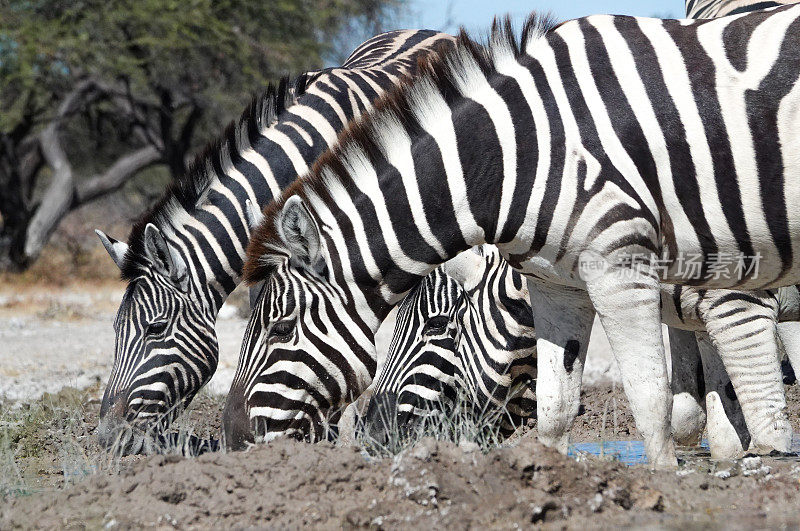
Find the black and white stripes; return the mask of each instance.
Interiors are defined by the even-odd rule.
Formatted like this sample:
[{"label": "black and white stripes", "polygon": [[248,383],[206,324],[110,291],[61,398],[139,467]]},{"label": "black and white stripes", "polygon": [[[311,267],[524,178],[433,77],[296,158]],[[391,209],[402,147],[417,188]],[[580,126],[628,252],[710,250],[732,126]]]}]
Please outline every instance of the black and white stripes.
[{"label": "black and white stripes", "polygon": [[461,254],[430,273],[400,304],[388,354],[375,383],[372,399],[364,421],[373,438],[379,438],[381,429],[387,430],[394,426],[412,427],[417,419],[424,415],[451,411],[454,406],[463,407],[465,401],[478,413],[497,418],[507,433],[535,414],[534,382],[535,378],[535,335],[526,281],[512,270],[494,246],[482,246]]},{"label": "black and white stripes", "polygon": [[796,0],[770,0],[766,1],[756,0],[686,0],[686,14],[687,18],[696,19],[705,19],[716,18],[724,16],[740,14],[756,10],[764,9],[796,3]]},{"label": "black and white stripes", "polygon": [[[264,205],[309,168],[318,155],[330,145],[347,122],[370,108],[373,100],[416,69],[417,59],[438,46],[452,43],[452,37],[431,31],[396,31],[376,36],[360,46],[341,68],[326,69],[274,87],[255,99],[239,120],[230,125],[222,137],[197,158],[189,174],[175,183],[161,201],[133,228],[127,244],[97,233],[129,283],[118,315],[115,362],[103,402],[100,439],[109,445],[118,439],[118,425],[127,421],[143,429],[154,427],[153,420],[160,417],[167,424],[172,416],[165,416],[189,401],[215,371],[218,354],[214,326],[218,310],[239,281],[249,234],[245,204]],[[142,438],[133,438],[130,449],[135,451]]]},{"label": "black and white stripes", "polygon": [[[583,356],[594,309],[600,316],[621,370],[630,405],[653,466],[675,466],[675,456],[669,433],[669,392],[660,331],[660,281],[716,289],[761,289],[797,283],[800,278],[800,198],[796,193],[800,171],[789,148],[800,140],[798,79],[799,8],[779,8],[771,11],[701,22],[599,16],[571,21],[551,30],[537,20],[527,26],[519,45],[509,30],[495,31],[488,53],[464,37],[458,47],[406,89],[382,100],[370,117],[350,129],[312,171],[271,208],[250,244],[247,277],[253,281],[292,276],[296,286],[325,292],[328,310],[359,340],[331,348],[322,336],[294,343],[293,363],[312,372],[335,355],[356,374],[373,377],[374,346],[368,343],[383,317],[424,275],[459,252],[482,242],[495,243],[511,264],[529,276],[536,328],[538,365],[537,404],[540,438],[561,447],[566,427],[555,411],[577,409],[580,374],[560,387],[554,375]],[[315,315],[292,313],[261,322],[260,338],[247,344],[264,350],[268,360],[279,322],[313,322]],[[286,429],[300,428],[302,411],[281,410]],[[741,257],[746,269],[719,268],[720,255]],[[291,387],[297,404],[317,400],[306,386]],[[689,277],[682,266],[689,257],[699,257],[700,271]],[[339,398],[364,389],[343,389],[337,381]],[[735,386],[746,376],[733,370],[730,376]],[[753,437],[781,437],[778,430]],[[265,288],[265,306],[275,296]]]}]

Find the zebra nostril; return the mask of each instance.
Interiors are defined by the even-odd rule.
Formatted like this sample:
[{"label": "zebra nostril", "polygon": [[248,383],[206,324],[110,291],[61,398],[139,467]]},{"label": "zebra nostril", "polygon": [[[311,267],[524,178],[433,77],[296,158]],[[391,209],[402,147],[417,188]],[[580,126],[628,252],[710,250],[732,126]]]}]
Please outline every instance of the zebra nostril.
[{"label": "zebra nostril", "polygon": [[228,396],[223,413],[223,423],[224,445],[228,450],[242,450],[254,442],[254,436],[249,418],[243,393],[237,391],[232,388]]},{"label": "zebra nostril", "polygon": [[127,412],[127,391],[121,391],[113,394],[109,394],[107,389],[101,404],[100,417],[102,419],[109,418],[121,420],[124,419]]},{"label": "zebra nostril", "polygon": [[116,443],[121,433],[125,428],[127,424],[125,418],[127,411],[126,402],[127,392],[118,392],[110,395],[107,390],[101,405],[100,418],[96,431],[97,438],[100,445],[105,448],[112,448]]},{"label": "zebra nostril", "polygon": [[107,415],[100,419],[96,431],[97,440],[101,447],[108,449],[114,447],[125,427],[125,422],[120,418]]},{"label": "zebra nostril", "polygon": [[364,418],[364,428],[369,437],[379,444],[384,444],[391,439],[391,434],[396,432],[399,428],[397,406],[398,397],[396,393],[388,391],[373,395]]}]

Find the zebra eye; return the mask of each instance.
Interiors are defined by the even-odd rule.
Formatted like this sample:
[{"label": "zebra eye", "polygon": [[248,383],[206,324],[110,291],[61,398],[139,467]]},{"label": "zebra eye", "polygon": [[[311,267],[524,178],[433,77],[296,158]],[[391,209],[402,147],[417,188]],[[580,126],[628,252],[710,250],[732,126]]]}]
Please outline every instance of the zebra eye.
[{"label": "zebra eye", "polygon": [[280,321],[273,324],[269,334],[271,338],[278,340],[287,340],[292,334],[294,330],[295,324],[295,319],[285,319],[287,320]]},{"label": "zebra eye", "polygon": [[449,318],[444,315],[440,315],[431,318],[426,322],[423,331],[423,335],[427,335],[429,336],[436,335],[440,335],[446,332],[449,322]]},{"label": "zebra eye", "polygon": [[155,322],[150,324],[147,329],[147,335],[160,335],[164,333],[168,327],[168,323],[165,321],[161,322]]}]

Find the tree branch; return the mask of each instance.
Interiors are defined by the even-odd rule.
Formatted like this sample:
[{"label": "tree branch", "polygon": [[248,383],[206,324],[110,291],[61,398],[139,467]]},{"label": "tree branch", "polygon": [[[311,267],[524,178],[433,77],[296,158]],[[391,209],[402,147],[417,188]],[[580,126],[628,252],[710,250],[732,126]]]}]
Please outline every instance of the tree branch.
[{"label": "tree branch", "polygon": [[70,209],[74,199],[75,187],[72,167],[61,144],[60,129],[64,119],[85,106],[87,98],[91,99],[99,86],[90,78],[78,83],[59,105],[55,118],[39,133],[39,143],[42,157],[53,173],[51,181],[44,193],[41,202],[31,218],[26,230],[25,244],[22,250],[24,260],[29,261],[35,259],[60,221]]},{"label": "tree branch", "polygon": [[82,205],[118,189],[131,177],[143,169],[160,161],[160,153],[152,146],[148,146],[121,157],[102,173],[94,176],[78,184],[75,189],[74,206]]}]

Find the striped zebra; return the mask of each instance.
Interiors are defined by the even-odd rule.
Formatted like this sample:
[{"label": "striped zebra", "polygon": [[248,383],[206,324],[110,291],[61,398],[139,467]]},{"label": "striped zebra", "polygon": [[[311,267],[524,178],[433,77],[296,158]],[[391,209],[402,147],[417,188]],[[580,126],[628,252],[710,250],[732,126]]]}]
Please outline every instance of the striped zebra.
[{"label": "striped zebra", "polygon": [[[713,458],[731,458],[747,449],[750,438],[737,395],[733,390],[722,360],[713,350],[711,338],[699,331],[696,343],[693,333],[670,328],[670,342],[673,353],[672,361],[673,369],[672,387],[674,394],[672,416],[673,433],[677,441],[687,444],[698,443],[706,425],[707,414],[709,427],[709,439]],[[742,13],[797,2],[766,2],[737,0],[689,1],[685,2],[687,18],[713,18]],[[780,343],[789,359],[782,363],[784,381],[790,381],[792,375],[791,362],[800,367],[800,322],[782,322],[777,326]],[[781,290],[781,314],[785,316],[791,313],[791,305],[796,304],[797,290]],[[750,350],[755,345],[749,343]]]},{"label": "striped zebra", "polygon": [[105,446],[118,445],[122,451],[135,452],[143,446],[143,432],[163,429],[213,375],[219,358],[214,322],[220,307],[239,282],[249,233],[244,205],[247,200],[260,207],[276,197],[328,147],[348,121],[364,113],[380,94],[414,72],[418,59],[440,44],[452,42],[453,37],[432,31],[395,31],[376,36],[359,46],[342,66],[302,76],[292,83],[283,82],[255,99],[238,121],[229,125],[223,136],[198,156],[186,176],[175,182],[153,209],[134,225],[126,244],[96,231],[128,284],[115,321],[116,341],[114,363],[102,404],[98,437]]},{"label": "striped zebra", "polygon": [[484,419],[497,419],[504,433],[509,434],[526,419],[535,414],[533,383],[536,377],[535,347],[536,341],[526,281],[503,260],[495,246],[481,246],[459,255],[436,269],[408,294],[400,305],[388,354],[374,385],[374,392],[364,419],[365,427],[374,440],[384,441],[388,432],[395,427],[410,428],[424,416],[433,413],[447,413],[466,402]]},{"label": "striped zebra", "polygon": [[[512,370],[521,361],[527,378],[534,382],[535,333],[526,289],[518,288],[521,278],[500,258],[496,247],[482,246],[487,249],[485,259],[474,253],[465,252],[438,268],[413,289],[400,305],[388,356],[374,385],[374,391],[364,422],[372,438],[381,441],[392,428],[411,427],[420,416],[443,411],[458,398],[471,398],[480,412],[487,412],[487,401],[496,408],[504,406],[511,380],[521,374]],[[800,296],[796,287],[782,288],[774,292],[723,292],[664,285],[661,290],[662,320],[670,324],[670,331],[687,331],[691,345],[683,347],[672,335],[673,363],[673,381],[684,379],[706,388],[707,404],[695,403],[702,413],[708,411],[709,443],[713,458],[735,458],[749,448],[750,436],[736,398],[715,346],[735,353],[743,359],[775,356],[775,346],[772,338],[774,322],[800,322]],[[697,444],[706,426],[706,416],[695,409],[684,411],[677,396],[672,412],[689,418],[673,418],[673,434],[682,444]],[[529,389],[524,407],[509,407],[510,417],[503,417],[506,433],[534,414],[534,389]],[[465,296],[465,285],[468,291],[480,290],[484,303],[470,306],[470,327],[465,327],[461,313]],[[508,342],[494,341],[478,332],[490,329],[500,336],[523,341],[524,350],[519,350]],[[480,362],[485,359],[487,350],[492,350],[496,361],[490,369]],[[757,370],[751,386],[760,391],[764,375]],[[474,358],[479,362],[470,364],[475,369],[465,376],[462,366]],[[507,282],[487,282],[495,276],[508,275]],[[771,422],[772,417],[768,409],[759,419],[763,422]],[[508,322],[517,324],[510,331],[522,330],[524,334],[509,334]],[[692,359],[681,359],[681,352],[696,353]],[[705,381],[697,381],[697,373],[707,373]],[[699,352],[694,333],[701,334]],[[499,389],[495,399],[487,391]],[[471,339],[466,343],[460,333],[466,333]],[[719,319],[720,314],[732,317]]]},{"label": "striped zebra", "polygon": [[[581,374],[573,369],[572,389],[559,388],[557,373],[567,360],[582,359],[595,309],[608,336],[651,467],[675,467],[676,461],[669,425],[670,399],[660,328],[660,281],[703,288],[752,290],[794,285],[800,281],[800,199],[794,191],[799,179],[795,158],[781,149],[799,141],[797,73],[798,8],[791,7],[716,20],[680,21],[614,16],[587,17],[553,27],[541,18],[531,18],[518,43],[508,27],[494,31],[487,51],[462,35],[455,50],[430,63],[411,85],[381,100],[373,113],[350,128],[312,170],[269,208],[249,244],[245,278],[266,283],[242,346],[245,358],[262,349],[269,362],[247,393],[261,396],[260,412],[266,415],[265,440],[279,433],[309,434],[317,421],[311,413],[364,390],[375,374],[374,333],[391,308],[433,268],[474,245],[493,242],[512,266],[529,276],[537,338],[537,410],[540,438],[555,446],[566,440],[556,407],[578,408],[561,397],[578,397]],[[723,358],[735,387],[747,380],[747,367]],[[296,293],[309,299],[300,316],[293,301]],[[697,260],[701,268],[689,274],[685,263]],[[740,256],[726,265],[720,256]]]},{"label": "striped zebra", "polygon": [[738,14],[775,7],[794,4],[796,0],[765,1],[753,0],[686,0],[685,4],[686,10],[686,17],[692,19],[709,19]]},{"label": "striped zebra", "polygon": [[[774,312],[777,294],[767,293],[754,294],[688,290],[667,286],[662,291],[662,314],[676,326],[670,328],[673,369],[672,387],[673,391],[672,428],[676,440],[684,444],[698,444],[708,419],[710,452],[714,458],[735,458],[748,449],[751,438],[735,393],[714,344],[737,352],[740,358],[765,361],[770,365],[769,353],[776,351],[771,336],[772,318],[792,319],[792,308],[781,307],[780,315]],[[413,308],[409,299],[400,304],[400,313],[407,316],[395,326],[395,338],[385,366],[380,373],[365,421],[375,437],[388,422],[393,426],[407,426],[415,414],[437,410],[443,394],[450,403],[462,385],[456,385],[460,376],[456,363],[470,355],[445,346],[453,343],[446,338],[435,338],[437,344],[430,346],[425,330],[420,327],[428,317],[442,321],[453,314],[457,299],[445,288],[456,289],[457,284],[438,268],[435,281],[427,279],[410,293],[409,298],[436,302],[436,313],[431,314],[428,308],[418,307],[417,321],[406,318]],[[713,326],[714,338],[709,337],[700,307],[712,308],[718,305],[736,308],[737,322],[726,320]],[[766,424],[772,421],[771,411],[781,411],[786,405],[779,398],[758,417]],[[799,323],[782,322],[778,335],[790,342]],[[718,16],[728,15],[730,10],[744,11],[743,2],[733,2],[723,8]],[[762,376],[764,372],[774,377],[773,371],[765,371],[752,362],[753,373]],[[760,378],[753,378],[750,387],[758,393],[762,383]],[[421,370],[426,384],[420,386],[410,380],[418,378]],[[439,371],[440,381],[425,372],[435,367]],[[796,299],[797,288],[781,291],[794,294],[789,300]],[[749,338],[745,343],[737,340],[740,335]],[[674,305],[675,299],[683,301],[684,305]],[[744,315],[751,322],[742,324]],[[448,367],[450,371],[441,371],[439,367]],[[488,323],[492,316],[482,316]],[[427,347],[424,357],[418,354]],[[695,332],[701,336],[695,342]]]},{"label": "striped zebra", "polygon": [[[504,370],[502,362],[487,370],[481,362],[489,349],[495,349],[494,357],[508,365],[514,360],[503,359],[510,346],[476,334],[475,329],[502,329],[505,322],[528,323],[523,327],[525,341],[531,341],[535,334],[527,300],[527,290],[516,289],[516,279],[511,283],[487,283],[493,274],[517,276],[499,256],[495,247],[488,247],[486,261],[467,251],[438,268],[409,293],[400,305],[388,356],[374,385],[374,391],[364,422],[372,438],[383,442],[391,429],[412,427],[421,416],[445,411],[458,398],[472,398],[478,411],[487,413],[487,401],[495,408],[504,407],[509,381],[517,375]],[[694,402],[702,413],[708,411],[709,442],[712,456],[717,459],[738,457],[749,448],[750,435],[716,347],[734,352],[743,359],[774,356],[773,322],[800,321],[800,296],[796,287],[782,288],[774,292],[739,293],[702,290],[665,285],[662,289],[662,319],[670,324],[670,331],[687,331],[692,345],[684,348],[672,335],[673,361],[673,382],[683,376],[705,388],[704,403]],[[673,416],[682,414],[688,418],[673,418],[673,434],[682,444],[697,444],[706,426],[706,415],[673,406]],[[468,343],[458,340],[460,331],[465,329],[459,308],[463,306],[465,285],[482,290],[484,303],[473,305],[467,333],[473,332]],[[535,412],[529,407],[522,408],[508,407],[511,416],[493,415],[504,420],[507,433]],[[535,380],[534,349],[531,344],[521,359],[517,352],[517,362],[525,361],[524,372],[531,381]],[[465,379],[462,366],[474,358],[479,361]],[[764,375],[756,369],[752,387],[760,391]],[[766,409],[759,419],[771,423],[772,414]],[[712,319],[711,312],[733,316],[729,319]],[[692,359],[681,359],[681,352],[697,352]],[[496,388],[501,391],[494,400],[486,391]],[[526,398],[526,406],[533,404],[533,389]],[[702,334],[699,352],[694,333]],[[484,382],[476,394],[475,380]],[[697,372],[705,373],[705,378],[697,382]],[[511,304],[505,303],[509,293],[513,295]]]}]

